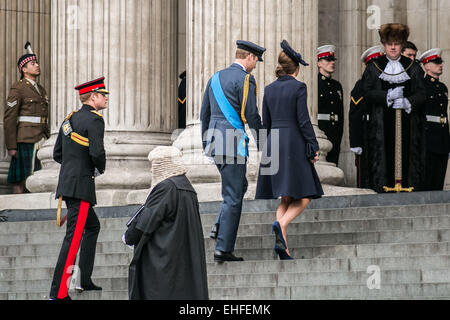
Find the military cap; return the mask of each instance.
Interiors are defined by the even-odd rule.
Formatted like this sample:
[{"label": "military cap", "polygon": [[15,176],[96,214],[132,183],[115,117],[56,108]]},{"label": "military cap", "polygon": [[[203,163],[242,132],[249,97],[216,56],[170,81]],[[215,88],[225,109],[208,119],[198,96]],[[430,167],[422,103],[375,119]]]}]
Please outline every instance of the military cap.
[{"label": "military cap", "polygon": [[97,79],[80,85],[76,87],[75,86],[75,90],[79,91],[79,95],[82,95],[91,92],[99,93],[104,94],[109,94],[109,92],[110,91],[106,90],[106,87],[104,83],[105,77],[104,77]]},{"label": "military cap", "polygon": [[298,64],[302,64],[304,66],[309,66],[309,64],[305,62],[302,58],[302,55],[294,50],[286,40],[283,40],[282,44],[281,42],[281,47],[286,54],[298,65]]},{"label": "military cap", "polygon": [[319,62],[322,58],[323,59],[330,61],[334,61],[338,59],[335,58],[336,47],[333,45],[326,45],[319,47],[317,50],[317,57]]},{"label": "military cap", "polygon": [[438,64],[442,64],[443,62],[442,58],[441,57],[441,49],[439,48],[435,48],[430,50],[429,50],[422,54],[419,59],[421,63],[425,65],[427,63],[432,62]]},{"label": "military cap", "polygon": [[244,50],[253,54],[259,58],[257,59],[261,62],[263,62],[262,56],[266,50],[266,49],[259,46],[253,43],[248,41],[238,40],[236,43],[238,48]]},{"label": "military cap", "polygon": [[370,48],[363,53],[361,57],[361,61],[367,64],[373,59],[384,55],[384,47],[380,45],[378,45]]},{"label": "military cap", "polygon": [[28,63],[32,61],[37,61],[37,56],[33,53],[30,42],[27,42],[25,46],[26,51],[27,49],[27,54],[24,55],[19,58],[18,62],[17,66],[18,65],[19,72],[21,73],[21,79],[23,79],[24,75],[23,76],[22,68]]}]

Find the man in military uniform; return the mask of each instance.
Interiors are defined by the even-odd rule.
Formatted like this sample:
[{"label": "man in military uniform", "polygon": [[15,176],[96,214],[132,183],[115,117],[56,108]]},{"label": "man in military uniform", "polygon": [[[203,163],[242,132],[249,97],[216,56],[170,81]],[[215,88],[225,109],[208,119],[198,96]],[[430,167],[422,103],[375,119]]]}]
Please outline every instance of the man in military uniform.
[{"label": "man in military uniform", "polygon": [[181,80],[178,90],[178,128],[181,129],[186,129],[186,104],[187,106],[186,100],[187,102],[186,93],[186,80],[187,82],[186,75],[186,71],[182,72],[179,77]]},{"label": "man in military uniform", "polygon": [[29,52],[18,60],[18,68],[22,78],[12,86],[7,100],[7,104],[4,115],[4,130],[6,145],[9,154],[12,158],[8,175],[8,183],[13,185],[13,192],[20,195],[26,191],[25,185],[26,179],[36,171],[40,169],[40,164],[36,156],[40,141],[44,139],[48,139],[50,135],[48,121],[49,109],[47,93],[43,87],[37,83],[37,78],[40,76],[41,72],[37,57],[32,51],[29,42],[25,47]]},{"label": "man in military uniform", "polygon": [[[355,162],[357,169],[357,188],[368,188],[370,176],[368,173],[368,169],[370,158],[368,144],[368,127],[370,124],[370,115],[371,113],[364,97],[362,80],[358,80],[351,93],[351,97],[349,113],[349,134],[351,151],[355,154]],[[384,50],[383,46],[379,45],[370,48],[363,53],[360,60],[366,65],[369,64],[371,60],[384,55]]]},{"label": "man in military uniform", "polygon": [[342,85],[337,81],[332,79],[332,75],[335,71],[335,54],[336,48],[332,45],[326,45],[318,48],[318,62],[319,74],[318,87],[319,91],[318,106],[318,126],[326,135],[333,145],[333,149],[327,154],[327,161],[338,165],[343,132],[344,120],[343,93]]},{"label": "man in military uniform", "polygon": [[420,58],[426,72],[426,76],[424,80],[427,100],[424,105],[424,112],[426,120],[425,130],[426,138],[426,159],[424,183],[424,189],[432,191],[435,190],[443,190],[447,168],[450,149],[450,139],[448,117],[448,90],[445,84],[439,80],[443,72],[443,61],[441,57],[441,49],[435,48],[424,53]]},{"label": "man in military uniform", "polygon": [[54,150],[54,160],[61,164],[60,176],[56,194],[57,198],[63,199],[66,203],[68,211],[67,216],[67,229],[55,270],[50,295],[50,299],[70,299],[68,295],[68,283],[81,241],[81,248],[79,264],[81,275],[81,287],[77,287],[77,291],[102,290],[91,281],[94,263],[96,245],[100,227],[99,220],[93,208],[96,204],[95,183],[95,177],[105,172],[106,158],[104,147],[104,130],[105,126],[103,117],[98,111],[105,109],[107,105],[109,92],[105,89],[104,78],[96,80],[83,84],[75,88],[80,93],[80,99],[83,104],[81,109],[69,115],[61,126]]},{"label": "man in military uniform", "polygon": [[259,131],[262,127],[261,118],[258,111],[256,97],[256,82],[251,73],[256,67],[258,61],[263,61],[262,55],[267,50],[247,41],[237,41],[236,61],[230,67],[215,74],[208,83],[204,94],[200,116],[202,127],[202,138],[203,148],[207,156],[213,159],[220,173],[222,180],[222,194],[224,201],[215,225],[210,236],[217,241],[214,258],[218,262],[244,260],[233,255],[239,225],[243,201],[248,185],[246,177],[249,139],[245,131],[245,124],[248,123],[250,128],[256,133],[256,140],[259,148]]}]

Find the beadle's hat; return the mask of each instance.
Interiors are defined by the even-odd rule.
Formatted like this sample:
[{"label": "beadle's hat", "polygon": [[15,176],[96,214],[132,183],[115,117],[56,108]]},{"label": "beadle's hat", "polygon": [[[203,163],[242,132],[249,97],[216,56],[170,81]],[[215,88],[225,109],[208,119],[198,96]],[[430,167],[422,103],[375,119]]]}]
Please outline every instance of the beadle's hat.
[{"label": "beadle's hat", "polygon": [[328,61],[333,61],[337,60],[335,56],[336,48],[334,45],[326,45],[319,47],[317,50],[317,57],[319,62],[322,59],[324,59]]},{"label": "beadle's hat", "polygon": [[106,87],[104,83],[105,77],[100,78],[80,85],[76,87],[75,86],[75,90],[79,91],[79,95],[82,95],[86,93],[92,92],[104,94],[109,94],[109,92],[110,91],[106,90]]},{"label": "beadle's hat", "polygon": [[239,40],[235,43],[237,44],[237,48],[244,50],[253,54],[259,58],[257,59],[261,62],[263,62],[262,56],[266,50],[266,49],[257,45],[253,43],[248,41]]},{"label": "beadle's hat", "polygon": [[421,63],[425,65],[426,64],[430,62],[432,62],[437,64],[441,64],[445,61],[442,60],[441,53],[441,49],[439,48],[436,48],[429,50],[422,54],[419,59]]},{"label": "beadle's hat", "polygon": [[305,66],[309,66],[309,64],[305,62],[302,58],[302,55],[294,50],[286,40],[282,40],[284,41],[281,43],[281,47],[286,54],[298,65],[299,64],[301,64]]},{"label": "beadle's hat", "polygon": [[25,46],[26,51],[27,49],[27,54],[26,54],[19,58],[18,63],[18,67],[19,71],[21,74],[21,79],[23,79],[24,75],[22,69],[26,64],[32,61],[37,61],[37,57],[33,52],[30,42],[27,42]]},{"label": "beadle's hat", "polygon": [[388,23],[390,24],[385,24],[380,27],[379,31],[380,39],[383,44],[385,43],[392,42],[397,42],[406,43],[408,39],[410,34],[410,30],[408,26],[403,24],[397,23]]},{"label": "beadle's hat", "polygon": [[378,45],[370,48],[363,53],[361,57],[361,61],[367,64],[373,59],[384,55],[384,47],[380,45]]}]

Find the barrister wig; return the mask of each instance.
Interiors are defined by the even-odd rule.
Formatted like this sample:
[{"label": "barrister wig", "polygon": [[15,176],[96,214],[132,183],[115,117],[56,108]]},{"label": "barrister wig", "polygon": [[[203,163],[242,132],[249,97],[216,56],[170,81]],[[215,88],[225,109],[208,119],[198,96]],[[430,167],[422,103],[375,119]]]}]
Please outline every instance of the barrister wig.
[{"label": "barrister wig", "polygon": [[403,24],[395,23],[391,23],[389,24],[385,24],[380,27],[379,32],[380,38],[382,43],[385,44],[391,42],[399,42],[403,44],[404,45],[407,41],[409,37],[410,33],[410,30],[408,26]]}]

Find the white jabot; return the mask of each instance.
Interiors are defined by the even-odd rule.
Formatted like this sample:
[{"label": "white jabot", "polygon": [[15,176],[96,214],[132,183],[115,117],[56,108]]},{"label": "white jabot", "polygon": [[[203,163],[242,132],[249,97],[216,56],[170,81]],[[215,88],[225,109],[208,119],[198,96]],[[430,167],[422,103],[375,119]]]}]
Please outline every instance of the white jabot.
[{"label": "white jabot", "polygon": [[379,78],[392,84],[393,83],[403,83],[409,80],[410,80],[410,78],[400,62],[401,57],[400,57],[396,60],[391,60],[389,57],[385,56],[387,57],[389,61],[384,71],[380,76]]}]

